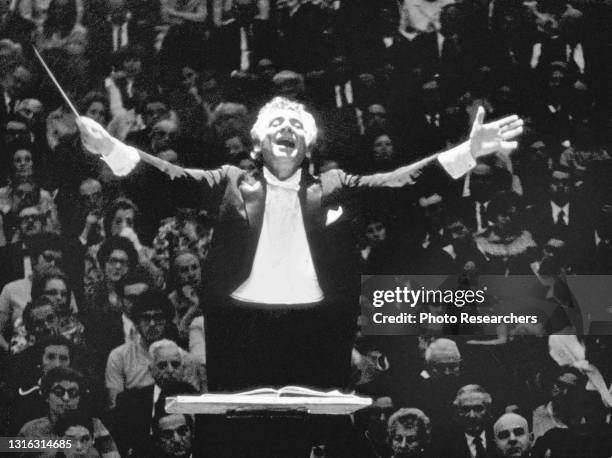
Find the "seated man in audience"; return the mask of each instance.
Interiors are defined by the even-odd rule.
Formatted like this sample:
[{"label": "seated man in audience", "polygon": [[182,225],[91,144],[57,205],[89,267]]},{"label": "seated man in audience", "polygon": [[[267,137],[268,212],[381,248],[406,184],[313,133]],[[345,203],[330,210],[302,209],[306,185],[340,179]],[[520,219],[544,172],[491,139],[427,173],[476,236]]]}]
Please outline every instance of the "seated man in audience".
[{"label": "seated man in audience", "polygon": [[105,376],[109,405],[111,409],[115,407],[117,395],[124,390],[132,388],[141,388],[152,385],[154,381],[149,369],[152,358],[149,353],[149,349],[152,343],[166,336],[173,336],[175,340],[177,336],[176,328],[172,329],[170,325],[173,315],[172,308],[162,293],[155,290],[149,290],[138,297],[132,311],[132,317],[138,331],[139,337],[133,341],[122,344],[113,350],[108,357]]},{"label": "seated man in audience", "polygon": [[495,446],[491,429],[491,410],[492,396],[480,386],[471,384],[464,386],[458,392],[454,404],[455,409],[454,418],[454,426],[441,436],[436,442],[440,456],[445,456],[457,458],[485,458],[495,456]]},{"label": "seated man in audience", "polygon": [[146,387],[129,389],[119,394],[117,398],[117,406],[115,411],[116,431],[117,440],[122,452],[131,450],[138,456],[144,456],[149,448],[150,436],[154,411],[162,407],[166,393],[193,393],[197,390],[189,383],[184,381],[186,352],[174,342],[166,339],[155,341],[150,347],[149,352],[151,357],[150,370],[154,383]]},{"label": "seated man in audience", "polygon": [[178,414],[166,414],[162,408],[161,412],[157,413],[153,423],[154,438],[156,449],[154,456],[157,458],[188,458],[192,457],[194,433],[193,423],[193,419],[190,415]]},{"label": "seated man in audience", "polygon": [[13,332],[16,321],[21,317],[27,303],[31,300],[32,278],[32,271],[44,269],[48,267],[58,267],[63,260],[66,249],[63,240],[58,236],[54,234],[38,234],[31,238],[29,244],[29,253],[28,260],[31,267],[29,273],[23,278],[11,282],[5,285],[0,294],[0,350],[9,351],[9,343],[5,340],[4,335],[9,328]]},{"label": "seated man in audience", "polygon": [[503,415],[494,423],[493,428],[496,450],[501,458],[529,458],[533,456],[531,452],[532,446],[531,442],[532,436],[530,432],[527,420],[523,417],[514,413],[507,413]]},{"label": "seated man in audience", "polygon": [[441,338],[432,342],[425,351],[425,369],[411,382],[404,389],[400,402],[404,405],[412,405],[426,412],[434,424],[451,417],[452,413],[451,406],[457,390],[465,383],[462,373],[462,358],[456,343],[449,339]]},{"label": "seated man in audience", "polygon": [[93,418],[84,412],[79,410],[75,410],[70,412],[59,420],[56,429],[58,436],[66,441],[70,441],[70,447],[63,450],[63,456],[66,458],[95,458],[101,456],[95,447],[94,441],[95,433]]}]

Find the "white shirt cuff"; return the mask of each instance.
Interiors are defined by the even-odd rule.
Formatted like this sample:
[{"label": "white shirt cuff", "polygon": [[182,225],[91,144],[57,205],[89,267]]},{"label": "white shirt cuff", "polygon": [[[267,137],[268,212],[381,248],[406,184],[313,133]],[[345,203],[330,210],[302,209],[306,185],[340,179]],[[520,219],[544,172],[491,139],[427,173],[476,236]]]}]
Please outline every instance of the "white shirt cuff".
[{"label": "white shirt cuff", "polygon": [[124,144],[114,138],[115,145],[109,154],[101,158],[106,162],[116,176],[124,176],[130,173],[135,167],[140,160],[139,154],[135,148]]},{"label": "white shirt cuff", "polygon": [[473,168],[475,167],[476,162],[472,154],[471,154],[469,142],[464,142],[456,147],[439,154],[437,158],[440,163],[449,175],[454,179],[456,179],[464,175]]}]

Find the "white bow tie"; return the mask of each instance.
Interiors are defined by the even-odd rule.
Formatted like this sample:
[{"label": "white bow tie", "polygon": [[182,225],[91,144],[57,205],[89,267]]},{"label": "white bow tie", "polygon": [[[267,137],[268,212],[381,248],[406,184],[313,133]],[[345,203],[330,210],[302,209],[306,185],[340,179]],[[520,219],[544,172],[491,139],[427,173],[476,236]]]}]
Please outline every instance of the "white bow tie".
[{"label": "white bow tie", "polygon": [[263,173],[268,185],[270,185],[285,189],[296,191],[300,190],[301,169],[298,169],[295,174],[285,180],[280,180],[274,175],[266,168],[264,166]]}]

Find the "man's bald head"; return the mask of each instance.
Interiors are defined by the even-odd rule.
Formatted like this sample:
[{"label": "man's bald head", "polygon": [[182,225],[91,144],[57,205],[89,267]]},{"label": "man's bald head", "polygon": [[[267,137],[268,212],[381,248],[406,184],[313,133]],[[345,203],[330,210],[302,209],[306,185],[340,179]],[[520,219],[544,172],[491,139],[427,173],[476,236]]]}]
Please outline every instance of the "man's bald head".
[{"label": "man's bald head", "polygon": [[503,415],[494,423],[493,428],[495,443],[500,455],[505,458],[514,457],[528,457],[531,449],[531,439],[527,420],[523,417],[515,413],[507,413]]}]

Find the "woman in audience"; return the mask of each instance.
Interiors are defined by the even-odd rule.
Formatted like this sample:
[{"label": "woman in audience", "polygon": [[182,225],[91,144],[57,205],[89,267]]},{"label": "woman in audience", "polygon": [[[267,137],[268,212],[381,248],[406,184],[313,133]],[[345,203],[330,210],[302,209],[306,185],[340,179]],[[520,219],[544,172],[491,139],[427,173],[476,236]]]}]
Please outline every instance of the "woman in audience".
[{"label": "woman in audience", "polygon": [[429,419],[422,410],[414,408],[402,408],[390,416],[388,423],[388,438],[393,454],[392,458],[426,458],[431,457],[431,424]]},{"label": "woman in audience", "polygon": [[[79,22],[78,18],[79,4],[83,3],[78,0],[52,0],[49,4],[47,16],[39,29],[34,33],[33,40],[39,50],[58,49],[63,49],[69,54],[83,54],[87,43],[87,31]],[[79,43],[78,50],[75,44]]]},{"label": "woman in audience", "polygon": [[37,343],[30,352],[25,353],[14,359],[8,380],[11,385],[8,418],[10,425],[10,434],[16,434],[23,424],[28,421],[43,416],[46,410],[45,404],[40,395],[40,389],[41,379],[52,369],[59,367],[71,367],[73,362],[73,346],[64,336],[54,335],[45,338]]},{"label": "woman in audience", "polygon": [[183,250],[175,257],[172,268],[171,277],[175,287],[173,291],[169,293],[168,298],[174,307],[175,313],[174,322],[177,326],[181,340],[181,344],[186,348],[189,338],[189,332],[191,323],[195,317],[201,314],[200,301],[198,294],[202,279],[200,259],[192,252],[187,250]]},{"label": "woman in audience", "polygon": [[[40,298],[46,299],[53,306],[55,315],[58,321],[58,332],[76,345],[83,343],[84,328],[76,316],[78,308],[67,277],[59,268],[50,266],[37,269],[32,279],[31,299],[35,302]],[[31,345],[31,339],[25,325],[25,318],[15,320],[11,347],[13,352],[17,353]]]},{"label": "woman in audience", "polygon": [[39,173],[37,169],[39,160],[34,153],[34,145],[30,143],[19,143],[11,145],[9,152],[11,159],[9,166],[8,184],[0,189],[0,213],[3,220],[3,225],[7,242],[10,242],[15,232],[17,221],[16,214],[25,205],[38,205],[42,213],[46,215],[44,230],[58,232],[59,228],[57,209],[51,194],[40,187],[37,177]]},{"label": "woman in audience", "polygon": [[107,126],[110,121],[110,111],[108,97],[103,93],[95,91],[91,91],[85,95],[81,101],[80,108],[81,113],[102,125]]},{"label": "woman in audience", "polygon": [[494,275],[527,275],[532,274],[530,264],[536,259],[536,244],[530,232],[521,225],[519,218],[520,203],[519,196],[512,193],[502,192],[492,198],[487,208],[487,214],[489,225],[486,231],[475,239],[478,248],[488,260],[486,273]]},{"label": "woman in audience", "polygon": [[[24,424],[18,433],[18,437],[36,440],[58,440],[62,437],[57,433],[57,427],[67,414],[85,406],[87,391],[83,377],[79,372],[69,368],[57,367],[45,374],[41,381],[40,389],[42,397],[49,407],[45,416],[32,420]],[[120,458],[116,445],[108,430],[98,418],[92,418],[94,446],[102,458]],[[49,450],[38,456],[55,456],[57,450]]]}]

